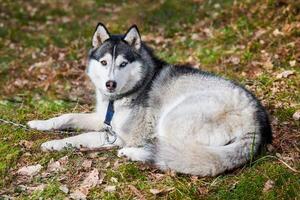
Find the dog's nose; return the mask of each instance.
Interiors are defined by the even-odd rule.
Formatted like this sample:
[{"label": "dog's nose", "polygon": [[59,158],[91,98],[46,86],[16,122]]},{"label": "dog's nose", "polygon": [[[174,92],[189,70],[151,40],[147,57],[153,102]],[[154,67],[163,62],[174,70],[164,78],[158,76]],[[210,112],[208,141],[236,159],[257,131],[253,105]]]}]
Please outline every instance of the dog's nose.
[{"label": "dog's nose", "polygon": [[116,89],[117,85],[117,82],[115,81],[110,80],[106,82],[106,86],[108,90],[112,90]]}]

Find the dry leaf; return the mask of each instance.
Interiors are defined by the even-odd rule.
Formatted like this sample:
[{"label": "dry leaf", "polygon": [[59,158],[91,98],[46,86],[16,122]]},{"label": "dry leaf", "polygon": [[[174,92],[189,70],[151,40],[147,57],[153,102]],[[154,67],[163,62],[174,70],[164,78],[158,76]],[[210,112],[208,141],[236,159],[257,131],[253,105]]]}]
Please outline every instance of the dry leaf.
[{"label": "dry leaf", "polygon": [[209,191],[208,187],[205,187],[201,186],[203,187],[199,186],[197,189],[197,191],[198,191],[200,195],[204,195],[208,193]]},{"label": "dry leaf", "polygon": [[39,164],[36,165],[26,166],[25,166],[21,168],[17,171],[17,174],[25,176],[33,176],[39,173],[39,172],[42,168],[43,167]]},{"label": "dry leaf", "polygon": [[153,176],[157,181],[161,180],[166,176],[164,174],[156,173],[152,173],[151,176]]},{"label": "dry leaf", "polygon": [[98,168],[97,170],[96,168],[92,170],[84,180],[82,184],[81,183],[81,187],[88,187],[90,188],[95,186],[100,183],[99,180],[99,173]]},{"label": "dry leaf", "polygon": [[69,192],[69,190],[67,186],[65,185],[61,185],[59,188],[60,190],[66,194],[70,193]]},{"label": "dry leaf", "polygon": [[262,64],[264,65],[263,66],[267,69],[273,69],[274,65],[273,64],[270,60],[268,60]]},{"label": "dry leaf", "polygon": [[76,199],[86,199],[86,197],[88,194],[90,189],[95,186],[102,183],[103,179],[103,178],[99,180],[99,173],[98,169],[95,168],[90,172],[81,184],[78,189],[77,189],[72,193],[70,195],[71,198]]},{"label": "dry leaf", "polygon": [[208,28],[204,28],[203,31],[209,38],[212,38],[213,36],[213,32]]},{"label": "dry leaf", "polygon": [[111,179],[111,182],[116,183],[118,182],[118,179],[114,177],[111,177],[110,181]]},{"label": "dry leaf", "polygon": [[227,61],[235,65],[238,65],[240,62],[240,58],[235,56],[231,56]]},{"label": "dry leaf", "polygon": [[169,192],[175,189],[174,188],[173,186],[172,188],[162,189],[150,189],[150,193],[154,194],[155,195],[156,195]]},{"label": "dry leaf", "polygon": [[285,78],[289,78],[288,77],[295,74],[295,71],[291,70],[287,70],[282,72],[275,77],[278,79]]},{"label": "dry leaf", "polygon": [[128,186],[133,193],[140,199],[138,200],[145,200],[145,198],[143,194],[134,186],[132,185],[128,185]]},{"label": "dry leaf", "polygon": [[42,62],[38,62],[30,66],[28,70],[31,71],[35,68],[44,67],[50,66],[53,62],[54,61],[51,56],[47,61]]},{"label": "dry leaf", "polygon": [[295,112],[292,117],[293,117],[294,120],[300,120],[300,110],[299,110]]},{"label": "dry leaf", "polygon": [[63,167],[67,164],[68,160],[68,156],[65,156],[63,157],[58,160],[54,162],[54,161],[55,160],[51,159],[47,167],[47,170],[50,172],[64,171],[67,170]]},{"label": "dry leaf", "polygon": [[273,188],[275,183],[273,182],[275,181],[269,180],[265,183],[263,190],[263,192],[266,192]]},{"label": "dry leaf", "polygon": [[33,142],[25,140],[21,140],[19,143],[19,145],[25,148],[26,149],[31,149],[33,145]]},{"label": "dry leaf", "polygon": [[109,192],[114,192],[116,190],[116,186],[106,186],[104,189],[104,191]]},{"label": "dry leaf", "polygon": [[156,195],[163,192],[163,190],[155,189],[150,189],[150,193],[154,194],[155,195]]},{"label": "dry leaf", "polygon": [[82,167],[87,170],[88,169],[90,169],[92,165],[92,160],[84,160],[82,164]]},{"label": "dry leaf", "polygon": [[285,34],[277,29],[276,28],[273,32],[273,35],[276,36],[282,36]]},{"label": "dry leaf", "polygon": [[194,33],[191,35],[191,39],[194,40],[200,40],[200,35],[198,33]]},{"label": "dry leaf", "polygon": [[76,191],[70,194],[70,198],[74,199],[75,200],[86,200],[87,195],[83,194],[81,191],[77,190]]},{"label": "dry leaf", "polygon": [[46,186],[45,184],[40,184],[42,185],[35,186],[31,186],[19,185],[20,188],[24,191],[30,192],[31,194],[31,192],[42,191],[44,190]]},{"label": "dry leaf", "polygon": [[296,65],[296,60],[291,60],[293,61],[289,61],[290,66],[293,67]]}]

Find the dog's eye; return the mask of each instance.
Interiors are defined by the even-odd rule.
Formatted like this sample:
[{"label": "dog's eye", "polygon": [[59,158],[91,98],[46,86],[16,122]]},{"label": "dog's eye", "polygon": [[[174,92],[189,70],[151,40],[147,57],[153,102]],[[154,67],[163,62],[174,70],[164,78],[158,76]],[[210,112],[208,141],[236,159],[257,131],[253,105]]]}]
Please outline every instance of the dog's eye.
[{"label": "dog's eye", "polygon": [[103,60],[101,61],[100,61],[103,66],[106,66],[107,64],[108,63],[104,60]]},{"label": "dog's eye", "polygon": [[122,62],[120,65],[121,68],[125,67],[128,63],[126,62]]}]

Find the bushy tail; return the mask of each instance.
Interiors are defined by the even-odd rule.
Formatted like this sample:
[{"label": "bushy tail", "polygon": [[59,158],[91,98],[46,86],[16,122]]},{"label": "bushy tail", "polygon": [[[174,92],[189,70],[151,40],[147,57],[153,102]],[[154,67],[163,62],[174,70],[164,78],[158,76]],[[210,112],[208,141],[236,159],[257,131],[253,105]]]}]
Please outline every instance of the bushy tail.
[{"label": "bushy tail", "polygon": [[210,146],[200,145],[191,139],[187,139],[183,141],[178,141],[177,144],[173,141],[161,139],[157,145],[155,159],[156,164],[163,170],[170,169],[174,170],[181,173],[204,176],[214,176],[219,174],[225,171],[233,169],[242,165],[249,161],[251,157],[257,152],[260,142],[260,137],[256,134],[250,133],[241,138],[237,139],[229,144],[222,146]]}]

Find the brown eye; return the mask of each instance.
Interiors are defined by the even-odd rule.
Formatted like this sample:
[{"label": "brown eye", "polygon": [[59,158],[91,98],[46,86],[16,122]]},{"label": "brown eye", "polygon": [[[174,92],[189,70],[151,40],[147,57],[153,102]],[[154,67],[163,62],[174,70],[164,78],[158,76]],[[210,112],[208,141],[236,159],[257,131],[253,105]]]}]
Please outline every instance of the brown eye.
[{"label": "brown eye", "polygon": [[107,65],[107,62],[104,60],[102,60],[101,63],[104,67],[105,66]]}]

